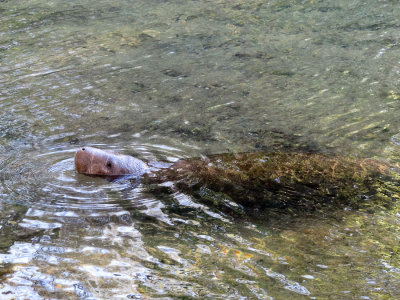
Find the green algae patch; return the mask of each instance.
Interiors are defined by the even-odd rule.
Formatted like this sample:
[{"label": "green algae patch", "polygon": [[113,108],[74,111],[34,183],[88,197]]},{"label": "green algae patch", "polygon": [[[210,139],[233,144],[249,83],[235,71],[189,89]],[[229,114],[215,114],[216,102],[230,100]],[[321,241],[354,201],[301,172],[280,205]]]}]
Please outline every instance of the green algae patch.
[{"label": "green algae patch", "polygon": [[[364,205],[368,207],[388,207],[396,199],[398,176],[387,163],[371,159],[356,159],[318,154],[296,153],[257,153],[253,154],[223,154],[200,159],[192,159],[179,161],[170,168],[159,172],[159,180],[174,180],[178,189],[214,205],[232,200],[237,203],[246,207],[261,208],[298,209],[312,211],[321,208],[330,208],[350,206],[352,208],[359,208]],[[212,197],[211,189],[216,197]]]}]

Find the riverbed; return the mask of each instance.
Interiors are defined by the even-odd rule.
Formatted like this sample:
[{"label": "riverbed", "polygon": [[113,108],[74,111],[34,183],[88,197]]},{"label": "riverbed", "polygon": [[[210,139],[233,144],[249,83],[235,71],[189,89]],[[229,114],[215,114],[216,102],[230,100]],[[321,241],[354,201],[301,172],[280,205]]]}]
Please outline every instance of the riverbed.
[{"label": "riverbed", "polygon": [[397,166],[400,162],[400,2],[387,0],[346,0],[198,1],[131,0],[113,1],[7,0],[0,3],[0,299],[396,299],[400,297],[400,225],[399,195],[392,195],[393,204],[391,208],[371,206],[367,209],[342,208],[329,213],[259,212],[258,217],[230,215],[180,192],[166,193],[153,191],[141,185],[133,187],[129,180],[113,182],[77,174],[73,165],[74,153],[81,146],[87,145],[129,154],[149,162],[172,163],[180,159],[220,153],[261,152],[300,152],[373,159]]}]

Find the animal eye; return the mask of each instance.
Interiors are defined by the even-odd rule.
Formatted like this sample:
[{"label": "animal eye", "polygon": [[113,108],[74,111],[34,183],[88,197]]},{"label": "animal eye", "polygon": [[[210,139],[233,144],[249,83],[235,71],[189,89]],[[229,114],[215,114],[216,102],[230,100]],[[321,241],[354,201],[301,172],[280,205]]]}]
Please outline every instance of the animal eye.
[{"label": "animal eye", "polygon": [[109,162],[105,165],[109,168],[113,167],[112,166],[111,162]]}]

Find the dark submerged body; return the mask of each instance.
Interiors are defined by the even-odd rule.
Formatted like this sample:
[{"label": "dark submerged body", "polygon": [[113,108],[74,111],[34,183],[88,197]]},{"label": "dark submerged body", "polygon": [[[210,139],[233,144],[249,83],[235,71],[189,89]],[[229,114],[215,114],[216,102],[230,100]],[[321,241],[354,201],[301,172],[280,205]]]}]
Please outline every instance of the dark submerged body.
[{"label": "dark submerged body", "polygon": [[321,208],[350,206],[355,208],[371,200],[379,200],[380,204],[387,206],[392,202],[391,190],[386,187],[387,177],[391,173],[389,165],[370,159],[360,160],[317,154],[291,153],[251,153],[249,154],[228,154],[216,155],[201,159],[192,159],[179,161],[170,167],[157,172],[155,178],[161,182],[168,180],[174,181],[177,188],[200,199],[209,199],[212,203],[217,199],[226,198],[246,207],[292,209],[298,209],[310,211]]},{"label": "dark submerged body", "polygon": [[[132,163],[132,168],[125,173],[135,178],[142,178],[146,184],[155,184],[169,181],[173,182],[176,189],[217,206],[224,205],[226,200],[231,201],[249,208],[261,208],[298,209],[310,211],[325,207],[332,207],[345,206],[358,207],[363,203],[373,199],[386,206],[392,202],[393,187],[387,188],[387,176],[394,176],[388,164],[369,159],[360,160],[317,154],[293,153],[276,153],[224,154],[195,159],[183,159],[173,164],[169,167],[150,171],[145,163],[137,159],[131,161],[123,155],[106,152],[105,156],[99,162],[112,159],[115,165],[121,158],[121,164]],[[90,172],[84,173],[91,175],[125,175],[123,174],[104,174],[108,170],[100,168],[101,174]],[[95,155],[102,154],[101,150],[95,149]],[[79,173],[79,164],[76,158],[75,164]],[[111,158],[107,155],[116,155]],[[92,167],[91,171],[97,169]]]}]

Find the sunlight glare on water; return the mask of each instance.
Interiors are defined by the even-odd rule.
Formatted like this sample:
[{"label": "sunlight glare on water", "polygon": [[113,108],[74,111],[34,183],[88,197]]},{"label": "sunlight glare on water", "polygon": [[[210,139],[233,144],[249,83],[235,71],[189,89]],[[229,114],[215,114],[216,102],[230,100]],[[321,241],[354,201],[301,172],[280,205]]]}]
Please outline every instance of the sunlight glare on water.
[{"label": "sunlight glare on water", "polygon": [[218,210],[210,201],[201,203],[194,197],[174,190],[172,181],[159,186],[132,185],[129,180],[111,181],[77,174],[74,168],[74,153],[80,146],[88,145],[129,154],[144,160],[154,167],[166,167],[180,159],[225,152],[308,152],[377,159],[391,163],[395,171],[400,162],[400,46],[400,2],[387,0],[292,1],[288,0],[257,1],[164,1],[160,0],[82,1],[7,0],[0,4],[0,299],[165,299],[188,298],[213,299],[395,299],[400,297],[399,195],[393,193],[393,208],[373,211],[345,209],[331,214],[271,213],[260,211],[250,216],[238,205],[224,198],[228,210]]}]

